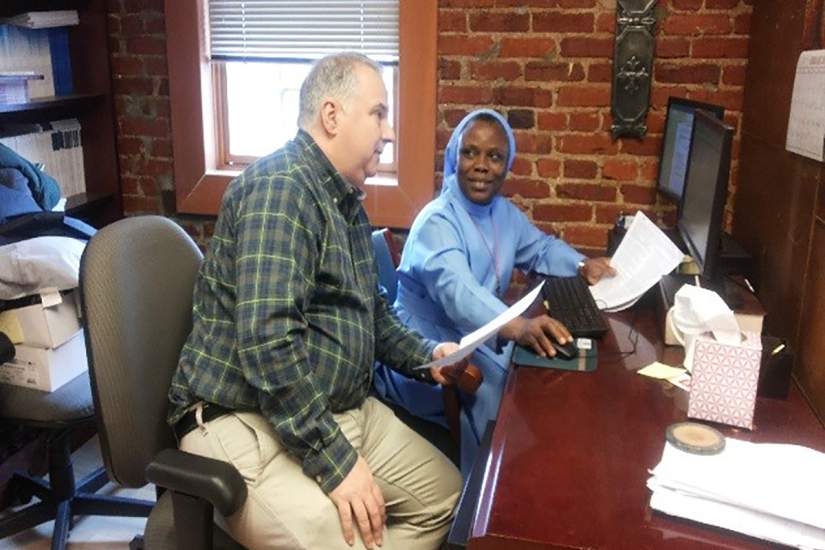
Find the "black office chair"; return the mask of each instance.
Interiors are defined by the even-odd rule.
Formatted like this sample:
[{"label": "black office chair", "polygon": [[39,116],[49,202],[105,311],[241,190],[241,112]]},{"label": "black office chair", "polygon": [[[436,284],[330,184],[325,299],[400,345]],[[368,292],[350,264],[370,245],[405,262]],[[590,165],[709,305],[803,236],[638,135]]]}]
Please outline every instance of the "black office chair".
[{"label": "black office chair", "polygon": [[[25,388],[0,384],[0,421],[45,431],[49,478],[48,482],[27,472],[15,472],[9,485],[13,500],[26,504],[34,495],[40,500],[0,520],[0,540],[52,520],[56,521],[52,532],[51,549],[61,550],[66,547],[74,516],[86,515],[147,517],[152,509],[154,502],[93,494],[109,481],[105,469],[100,467],[77,483],[71,457],[71,438],[75,429],[92,424],[95,414],[88,375],[83,374],[51,393]],[[4,334],[0,333],[0,352],[6,357],[14,355],[14,348]]]},{"label": "black office chair", "polygon": [[246,499],[247,489],[237,469],[226,463],[190,454],[177,449],[172,432],[165,421],[168,408],[167,393],[180,351],[191,328],[192,292],[202,255],[190,237],[172,221],[156,215],[122,219],[100,230],[88,245],[81,261],[80,283],[82,310],[86,328],[86,343],[102,451],[107,469],[114,480],[127,487],[141,487],[151,482],[164,489],[148,521],[144,535],[145,548],[152,550],[159,548],[242,548],[213,524],[213,510],[226,517],[237,511]]}]

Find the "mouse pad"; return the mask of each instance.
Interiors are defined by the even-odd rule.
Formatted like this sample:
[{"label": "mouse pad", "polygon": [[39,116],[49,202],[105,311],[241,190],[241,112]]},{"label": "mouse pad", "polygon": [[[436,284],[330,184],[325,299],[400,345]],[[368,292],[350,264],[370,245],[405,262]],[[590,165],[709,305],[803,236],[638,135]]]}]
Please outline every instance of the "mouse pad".
[{"label": "mouse pad", "polygon": [[555,369],[588,372],[595,371],[597,367],[597,343],[593,340],[591,349],[580,349],[578,358],[566,359],[558,357],[554,358],[544,358],[537,355],[531,351],[517,344],[513,352],[512,363],[523,366]]}]

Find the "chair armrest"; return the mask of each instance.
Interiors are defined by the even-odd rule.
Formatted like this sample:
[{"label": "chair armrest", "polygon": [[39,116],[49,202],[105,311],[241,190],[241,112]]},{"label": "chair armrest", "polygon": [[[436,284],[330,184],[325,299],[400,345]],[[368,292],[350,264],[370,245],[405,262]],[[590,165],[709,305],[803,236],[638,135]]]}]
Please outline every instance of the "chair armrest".
[{"label": "chair armrest", "polygon": [[247,487],[242,477],[235,467],[228,463],[185,452],[177,449],[168,448],[160,451],[146,468],[146,476],[148,481],[175,492],[182,493],[206,500],[210,503],[225,517],[237,511],[247,498]]}]

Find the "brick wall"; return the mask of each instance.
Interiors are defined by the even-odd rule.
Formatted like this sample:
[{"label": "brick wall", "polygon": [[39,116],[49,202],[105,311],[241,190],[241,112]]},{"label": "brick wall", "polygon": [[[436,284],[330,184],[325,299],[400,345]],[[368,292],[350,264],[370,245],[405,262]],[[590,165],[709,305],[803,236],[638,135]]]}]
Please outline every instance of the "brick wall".
[{"label": "brick wall", "polygon": [[[670,224],[674,221],[674,206],[656,196],[654,188],[667,99],[671,94],[721,104],[727,109],[726,121],[737,128],[733,159],[738,156],[739,130],[752,0],[659,0],[656,60],[647,138],[610,140],[610,85],[616,0],[439,0],[439,69],[438,150],[443,150],[451,131],[466,111],[486,105],[504,112],[517,133],[518,158],[504,191],[544,230],[560,234],[575,246],[595,250],[606,246],[606,231],[619,211],[642,209]],[[124,204],[127,213],[155,212],[174,213],[173,186],[163,0],[110,0],[111,47]],[[212,232],[210,218],[176,217],[202,244]],[[736,163],[735,159],[726,219],[729,224],[735,196]]]},{"label": "brick wall", "polygon": [[175,218],[200,245],[204,246],[214,227],[214,221],[208,217],[175,215],[168,70],[166,56],[166,34],[164,20],[164,0],[109,0],[109,14],[110,48],[117,123],[118,147],[124,210],[126,214],[160,213]]},{"label": "brick wall", "polygon": [[[443,150],[456,123],[471,109],[491,105],[506,115],[517,134],[518,157],[504,190],[543,230],[559,234],[580,248],[599,249],[606,247],[606,232],[619,212],[641,209],[672,225],[675,219],[674,206],[665,199],[656,198],[655,186],[667,98],[674,95],[723,105],[727,110],[726,121],[737,128],[733,158],[738,157],[739,129],[747,56],[751,0],[659,0],[657,8],[658,27],[648,135],[642,141],[626,137],[614,142],[610,137],[610,100],[616,0],[441,0],[439,14],[439,98],[438,147]],[[726,221],[730,221],[735,193],[735,160]]]}]

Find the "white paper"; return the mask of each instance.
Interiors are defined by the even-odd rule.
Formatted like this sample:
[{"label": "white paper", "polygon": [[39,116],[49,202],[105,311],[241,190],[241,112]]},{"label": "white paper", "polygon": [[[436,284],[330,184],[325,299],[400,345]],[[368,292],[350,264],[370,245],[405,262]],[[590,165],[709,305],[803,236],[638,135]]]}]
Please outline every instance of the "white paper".
[{"label": "white paper", "polygon": [[603,310],[618,311],[634,304],[647,290],[658,282],[662,276],[671,272],[680,264],[684,256],[666,235],[641,212],[637,212],[631,225],[611,260],[611,264],[617,272],[616,276],[602,279],[590,289],[598,307]]},{"label": "white paper", "polygon": [[48,289],[42,289],[40,292],[41,301],[43,308],[49,308],[53,307],[62,303],[62,297],[59,291],[55,288],[50,288]]},{"label": "white paper", "polygon": [[812,50],[801,53],[797,64],[786,141],[787,150],[822,162],[825,155],[825,50]]},{"label": "white paper", "polygon": [[471,333],[463,337],[459,343],[459,349],[441,359],[413,368],[418,370],[451,365],[469,356],[477,347],[497,333],[503,326],[523,313],[536,299],[544,283],[543,280],[530,292],[498,316],[483,326]]},{"label": "white paper", "polygon": [[647,486],[654,491],[650,507],[669,514],[687,518],[799,547],[825,548],[825,478],[825,454],[805,447],[783,444],[759,444],[728,438],[724,449],[719,455],[700,455],[688,453],[666,443],[661,461],[652,472]]},{"label": "white paper", "polygon": [[800,548],[808,549],[812,548],[821,549],[825,548],[825,533],[821,529],[783,518],[757,512],[725,503],[699,497],[657,486],[652,479],[647,485],[653,492],[650,502],[651,508],[670,515],[684,518],[746,534],[760,539],[772,541]]}]

